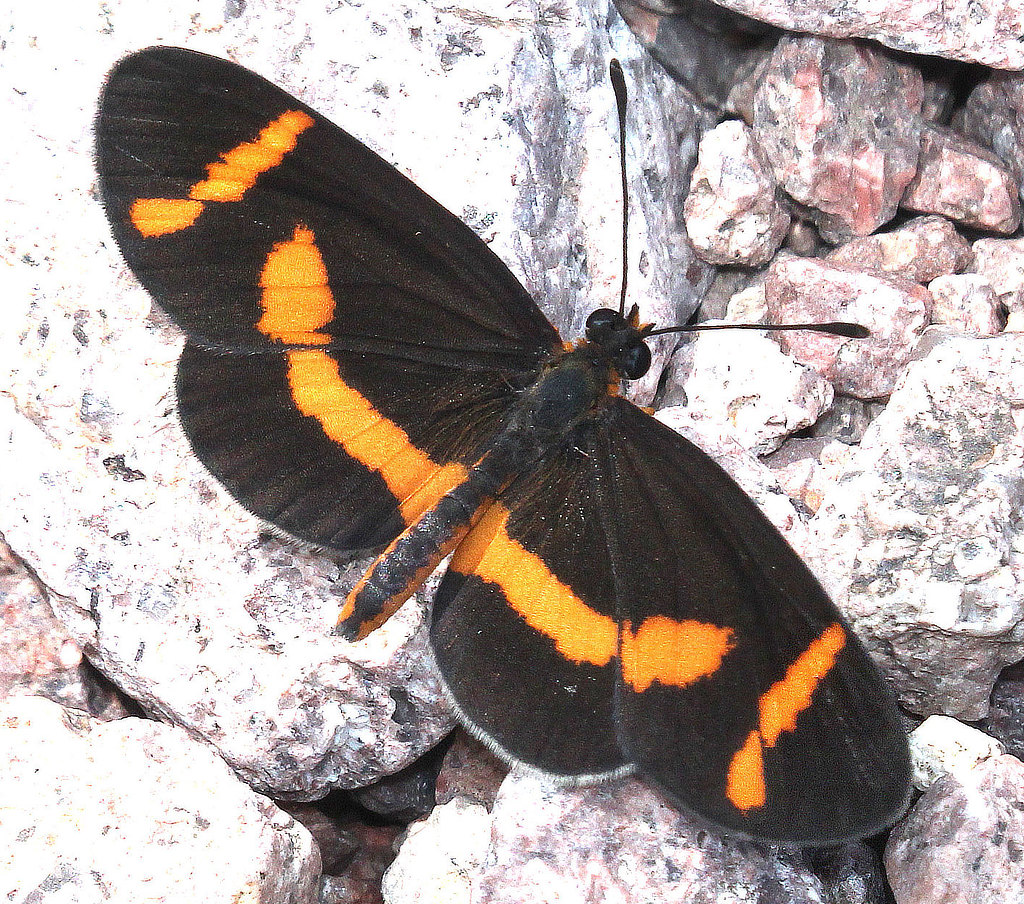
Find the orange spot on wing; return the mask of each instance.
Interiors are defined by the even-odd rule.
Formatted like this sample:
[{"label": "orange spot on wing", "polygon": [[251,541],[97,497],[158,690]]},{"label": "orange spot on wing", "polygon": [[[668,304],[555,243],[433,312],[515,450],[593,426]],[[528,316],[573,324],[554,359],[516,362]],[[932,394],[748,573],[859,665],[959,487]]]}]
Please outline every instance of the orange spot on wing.
[{"label": "orange spot on wing", "polygon": [[629,625],[624,625],[621,651],[623,678],[639,692],[643,692],[656,680],[665,685],[684,687],[717,671],[724,657],[734,646],[730,629],[692,620],[677,621],[663,616],[654,616],[643,621],[634,633]]},{"label": "orange spot on wing", "polygon": [[327,270],[310,230],[301,224],[295,228],[292,239],[275,244],[264,265],[259,281],[263,314],[256,328],[272,339],[287,344],[324,344],[330,341],[330,336],[316,331],[330,322],[334,314],[334,300],[329,288]]},{"label": "orange spot on wing", "polygon": [[748,737],[743,747],[733,756],[728,773],[727,797],[739,809],[744,811],[765,805],[766,797],[763,769],[763,750],[774,746],[783,731],[795,731],[797,716],[811,705],[813,693],[835,664],[838,656],[846,644],[846,632],[840,623],[833,623],[815,638],[787,670],[784,677],[772,685],[761,696],[759,703],[759,726]]},{"label": "orange spot on wing", "polygon": [[760,697],[760,726],[765,745],[769,747],[774,746],[783,731],[795,730],[797,716],[810,706],[813,693],[824,677],[833,667],[840,651],[844,648],[846,641],[845,631],[839,623],[833,623],[819,637],[815,639],[790,667],[783,678],[774,684]]},{"label": "orange spot on wing", "polygon": [[744,745],[733,758],[729,767],[727,779],[727,798],[739,809],[745,811],[763,806],[766,801],[766,790],[763,769],[763,750],[760,736],[757,731],[751,731]]},{"label": "orange spot on wing", "polygon": [[[491,506],[456,550],[450,567],[463,574],[471,573],[500,586],[511,607],[534,629],[552,639],[559,653],[572,662],[606,666],[619,651],[619,628],[616,620],[591,608],[551,572],[543,560],[507,534],[508,509],[498,503]],[[635,632],[629,625],[623,625],[621,644],[623,678],[641,692],[655,681],[681,687],[714,672],[732,645],[730,630],[691,620],[677,621],[660,615],[644,620]]]},{"label": "orange spot on wing", "polygon": [[129,215],[133,224],[143,237],[147,238],[179,231],[192,225],[202,211],[204,205],[200,201],[183,199],[157,199],[137,199],[132,205]]},{"label": "orange spot on wing", "polygon": [[176,232],[191,226],[202,212],[206,201],[221,202],[240,201],[261,174],[280,164],[287,153],[294,149],[299,135],[316,123],[312,117],[301,111],[288,111],[266,126],[253,142],[246,142],[220,155],[220,159],[207,166],[207,178],[190,187],[187,199],[169,199],[163,198],[139,199],[133,203],[129,217],[142,236],[147,238]]}]

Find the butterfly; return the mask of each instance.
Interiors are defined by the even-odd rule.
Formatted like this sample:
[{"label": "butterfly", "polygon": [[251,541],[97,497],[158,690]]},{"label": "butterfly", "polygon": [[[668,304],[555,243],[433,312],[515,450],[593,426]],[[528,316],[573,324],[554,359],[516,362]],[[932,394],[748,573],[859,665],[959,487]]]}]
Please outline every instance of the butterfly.
[{"label": "butterfly", "polygon": [[175,378],[179,417],[197,458],[242,506],[290,536],[330,551],[379,553],[343,606],[337,631],[357,641],[383,622],[450,553],[452,558],[434,599],[429,638],[440,674],[462,722],[501,756],[574,783],[639,772],[677,805],[728,831],[778,842],[829,844],[873,834],[897,818],[909,797],[909,752],[895,702],[871,660],[812,574],[748,497],[705,453],[623,397],[620,385],[648,371],[652,328],[633,311],[595,310],[581,340],[565,343],[512,273],[474,232],[360,142],[292,96],[237,64],[184,49],[154,46],[121,59],[106,79],[95,128],[100,192],[117,244],[136,277],[187,337]]}]

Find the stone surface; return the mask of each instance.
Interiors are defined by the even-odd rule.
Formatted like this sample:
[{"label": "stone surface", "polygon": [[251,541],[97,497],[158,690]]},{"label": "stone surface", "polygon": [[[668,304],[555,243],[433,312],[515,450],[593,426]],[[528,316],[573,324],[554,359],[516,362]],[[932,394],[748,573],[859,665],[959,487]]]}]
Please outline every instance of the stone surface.
[{"label": "stone surface", "polygon": [[724,430],[731,429],[742,446],[759,455],[774,452],[788,435],[808,427],[833,403],[832,385],[809,368],[784,355],[767,335],[755,332],[725,331],[697,332],[675,352],[667,371],[664,398],[666,404],[685,403],[702,413],[705,419],[718,422]]},{"label": "stone surface", "polygon": [[777,196],[776,183],[766,159],[753,140],[750,128],[738,120],[728,120],[704,135],[701,139],[697,161],[684,207],[687,232],[699,256],[712,264],[757,266],[768,262],[785,237],[791,218]]},{"label": "stone surface", "polygon": [[[398,855],[383,879],[383,895],[386,904],[469,904],[480,899],[473,894],[474,878],[481,866],[489,848],[491,818],[485,806],[458,797],[438,807],[425,819],[411,826],[401,843]],[[514,877],[509,877],[508,887],[514,888]]]},{"label": "stone surface", "polygon": [[639,781],[625,781],[588,788],[559,788],[543,778],[514,773],[503,784],[495,804],[490,829],[491,845],[481,869],[473,880],[474,904],[588,904],[595,901],[613,901],[622,904],[739,904],[755,900],[769,888],[772,902],[791,904],[824,899],[824,883],[804,862],[771,849],[722,836],[691,821]]},{"label": "stone surface", "polygon": [[838,392],[864,399],[880,398],[889,394],[910,358],[917,342],[930,318],[931,296],[925,288],[897,275],[857,270],[816,259],[792,258],[778,261],[769,268],[765,283],[765,296],[771,323],[797,323],[847,321],[866,326],[872,333],[867,339],[842,339],[806,331],[789,331],[776,334],[781,347],[798,361],[811,367],[833,384]]},{"label": "stone surface", "polygon": [[219,757],[178,728],[132,717],[103,723],[38,697],[20,697],[0,705],[0,759],[4,764],[4,800],[0,831],[0,871],[8,900],[94,904],[135,904],[170,901],[222,902],[253,901],[286,904],[314,903],[321,862],[311,835],[287,814],[237,780]]},{"label": "stone surface", "polygon": [[967,334],[978,336],[993,336],[999,333],[1005,324],[1002,306],[989,279],[978,274],[954,274],[938,277],[927,285],[933,299],[932,322],[955,326]]},{"label": "stone surface", "polygon": [[885,867],[897,904],[958,904],[962,902],[1024,902],[1024,763],[1012,756],[997,756],[985,760],[964,775],[946,776],[937,780],[913,807],[908,817],[893,831],[886,846]]},{"label": "stone surface", "polygon": [[852,239],[831,251],[826,257],[830,262],[856,268],[892,273],[925,285],[937,277],[960,272],[970,264],[973,258],[970,244],[957,232],[950,220],[937,216],[924,216],[915,218],[892,230]]},{"label": "stone surface", "polygon": [[[575,336],[592,307],[617,301],[621,271],[618,137],[605,60],[618,55],[633,87],[628,138],[632,237],[630,284],[649,319],[673,323],[687,318],[711,270],[689,251],[678,208],[664,202],[684,184],[696,151],[696,120],[690,100],[649,60],[605,2],[561,5],[557,14],[540,16],[527,0],[477,3],[472,13],[445,3],[400,2],[379,8],[314,0],[299,4],[113,3],[71,5],[59,17],[39,4],[18,4],[6,26],[4,76],[12,100],[11,125],[0,158],[18,218],[6,237],[0,358],[0,428],[8,442],[0,447],[0,532],[36,571],[72,637],[101,669],[147,709],[211,742],[247,781],[282,798],[305,799],[374,781],[407,765],[444,736],[453,724],[427,655],[423,594],[362,645],[349,645],[330,634],[342,599],[364,568],[275,538],[226,495],[193,458],[174,411],[173,378],[181,340],[121,264],[96,199],[90,130],[103,75],[121,54],[155,43],[181,44],[234,59],[261,72],[367,142],[475,228],[508,263],[568,336]],[[659,377],[656,367],[637,393],[651,397]]]},{"label": "stone surface", "polygon": [[985,759],[1005,753],[1003,746],[998,740],[977,729],[946,716],[934,715],[928,718],[909,735],[913,766],[913,781],[918,790],[925,790],[944,775],[960,776],[974,768]]},{"label": "stone surface", "polygon": [[929,123],[923,127],[917,173],[908,185],[900,203],[902,207],[914,211],[941,215],[967,226],[1003,234],[1013,233],[1021,221],[1021,207],[1016,185],[1012,175],[995,153],[978,145],[951,129]]},{"label": "stone surface", "polygon": [[1019,664],[1003,671],[997,680],[992,693],[989,711],[986,717],[978,723],[981,729],[1004,745],[1007,752],[1019,758],[1024,758],[1024,667]]},{"label": "stone surface", "polygon": [[822,437],[818,438],[791,438],[774,454],[764,460],[788,496],[804,506],[807,511],[813,513],[819,509],[825,495],[854,453],[846,443]]},{"label": "stone surface", "polygon": [[495,756],[485,745],[462,730],[457,730],[443,758],[436,786],[436,799],[438,804],[446,803],[458,796],[484,806],[489,810],[492,806],[499,787],[509,768]]},{"label": "stone surface", "polygon": [[957,120],[965,133],[996,153],[1013,175],[1016,180],[1020,197],[1024,199],[1024,75],[1018,72],[996,72],[976,86],[966,100]]},{"label": "stone surface", "polygon": [[985,715],[994,678],[1005,665],[1024,657],[1024,541],[1020,531],[1024,481],[1024,336],[1005,334],[989,339],[947,339],[909,367],[886,408],[869,426],[859,449],[810,524],[812,540],[809,557],[830,592],[895,685],[903,705],[920,714],[942,713],[969,721]]},{"label": "stone surface", "polygon": [[884,404],[877,402],[868,402],[848,396],[835,396],[833,404],[810,429],[810,436],[818,438],[834,438],[846,444],[858,444],[874,417],[884,409]]},{"label": "stone surface", "polygon": [[722,6],[789,31],[806,32],[839,38],[854,37],[871,39],[895,49],[920,54],[931,54],[1008,69],[1024,69],[1024,50],[1019,39],[1024,32],[1024,11],[1015,0],[946,0],[940,4],[932,0],[890,0],[868,3],[836,3],[829,0],[811,0],[797,4],[786,0],[721,0]]},{"label": "stone surface", "polygon": [[856,235],[868,235],[894,216],[905,188],[915,174],[920,147],[922,80],[921,71],[874,46],[807,36],[788,36],[779,41],[754,98],[754,133],[775,171],[776,180],[789,195],[809,208],[808,212],[825,238],[834,244]]},{"label": "stone surface", "polygon": [[684,3],[637,2],[633,0],[615,0],[616,7],[640,42],[665,69],[703,104],[713,109],[724,108],[734,86],[769,52],[778,30],[761,22],[735,14],[707,0],[688,0]]},{"label": "stone surface", "polygon": [[87,662],[80,647],[53,613],[43,588],[0,537],[0,701],[15,693],[37,695],[105,719],[122,718],[126,713],[125,706],[112,687]]},{"label": "stone surface", "polygon": [[435,782],[441,763],[441,752],[436,748],[400,772],[387,776],[372,784],[350,791],[351,797],[359,806],[392,822],[408,823],[429,813],[435,802]]},{"label": "stone surface", "polygon": [[372,826],[353,822],[348,827],[348,833],[356,840],[357,849],[339,874],[325,874],[321,880],[319,904],[382,904],[383,898],[381,888],[383,876],[394,860],[400,828],[392,825]]},{"label": "stone surface", "polygon": [[995,290],[998,299],[1010,316],[1007,327],[1019,330],[1024,327],[1024,239],[986,239],[976,240],[972,245],[974,259],[969,269],[986,277]]}]

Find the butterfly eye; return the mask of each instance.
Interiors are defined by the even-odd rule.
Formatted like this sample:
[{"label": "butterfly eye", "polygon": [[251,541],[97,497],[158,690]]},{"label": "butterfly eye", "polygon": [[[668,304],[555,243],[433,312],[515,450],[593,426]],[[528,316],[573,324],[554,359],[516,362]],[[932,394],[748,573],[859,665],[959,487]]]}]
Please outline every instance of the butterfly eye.
[{"label": "butterfly eye", "polygon": [[648,372],[651,362],[651,353],[645,342],[639,340],[626,346],[620,353],[617,363],[618,370],[624,378],[632,380],[638,379]]},{"label": "butterfly eye", "polygon": [[623,316],[614,309],[602,308],[594,311],[589,315],[586,324],[586,334],[589,339],[594,340],[596,336],[623,329],[626,325]]}]

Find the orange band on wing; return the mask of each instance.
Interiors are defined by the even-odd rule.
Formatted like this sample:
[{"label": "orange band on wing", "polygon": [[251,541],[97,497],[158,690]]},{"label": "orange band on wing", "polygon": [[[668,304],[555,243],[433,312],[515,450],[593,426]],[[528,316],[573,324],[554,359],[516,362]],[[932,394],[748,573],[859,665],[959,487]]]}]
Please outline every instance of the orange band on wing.
[{"label": "orange band on wing", "polygon": [[138,199],[131,207],[129,216],[138,231],[146,238],[176,232],[191,226],[202,211],[206,201],[222,202],[239,201],[254,184],[259,175],[279,165],[287,153],[295,148],[299,134],[315,124],[315,119],[301,111],[287,111],[264,128],[253,142],[246,142],[220,155],[221,159],[207,166],[207,178],[191,186],[187,199]]},{"label": "orange band on wing", "polygon": [[679,621],[663,616],[655,616],[644,620],[634,634],[629,624],[624,625],[621,654],[623,679],[639,692],[643,692],[656,680],[665,685],[684,687],[717,671],[724,656],[734,647],[732,630],[694,620]]},{"label": "orange band on wing", "polygon": [[763,750],[774,746],[782,732],[795,730],[797,716],[811,705],[813,693],[833,667],[846,643],[846,631],[838,622],[830,625],[812,642],[788,669],[784,677],[772,685],[761,695],[759,703],[759,727],[748,736],[744,745],[733,757],[728,771],[727,797],[739,809],[744,811],[765,805],[766,791],[763,770]]},{"label": "orange band on wing", "polygon": [[[412,444],[404,430],[381,414],[367,398],[344,382],[336,361],[317,347],[287,351],[288,379],[291,396],[300,412],[317,420],[327,435],[360,463],[380,473],[392,494],[399,500],[399,509],[405,524],[410,525],[450,490],[467,478],[468,470],[458,462],[440,466]],[[263,314],[255,328],[273,340],[292,345],[320,346],[330,341],[329,335],[317,331],[329,323],[335,312],[335,303],[329,287],[327,270],[311,230],[301,224],[296,227],[292,238],[274,245],[265,262],[260,279]]]},{"label": "orange band on wing", "polygon": [[[571,662],[606,666],[619,651],[619,626],[615,620],[592,609],[552,573],[542,559],[511,538],[507,532],[508,509],[494,503],[455,551],[450,568],[464,574],[472,574],[500,586],[511,607],[534,629],[552,639],[559,653]],[[622,630],[622,670],[624,680],[642,692],[656,680],[666,685],[685,686],[716,671],[732,644],[730,630],[692,620],[676,621],[660,615],[644,620],[635,631],[627,623]]]},{"label": "orange band on wing", "polygon": [[406,433],[393,422],[381,415],[367,399],[343,381],[335,360],[316,348],[288,352],[288,379],[293,400],[302,413],[318,420],[328,437],[342,446],[348,454],[368,467],[380,473],[392,493],[400,502],[400,513],[408,526],[447,492],[466,479],[468,472],[463,465],[456,463],[439,466],[410,442]]}]

